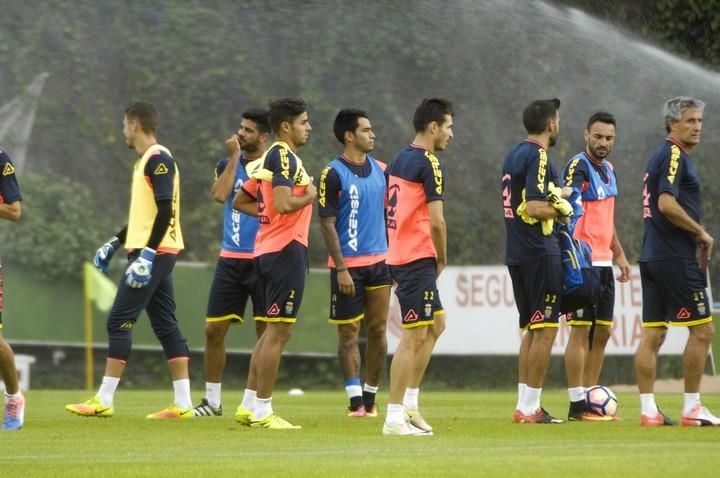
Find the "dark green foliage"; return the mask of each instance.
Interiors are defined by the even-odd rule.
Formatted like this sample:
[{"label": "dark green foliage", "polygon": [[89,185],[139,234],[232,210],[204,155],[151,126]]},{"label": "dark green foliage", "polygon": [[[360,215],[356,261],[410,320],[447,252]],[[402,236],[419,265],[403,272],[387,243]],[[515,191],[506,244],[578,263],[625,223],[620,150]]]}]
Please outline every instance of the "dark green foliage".
[{"label": "dark green foliage", "polygon": [[662,46],[718,70],[720,66],[720,3],[716,0],[649,0],[621,1],[563,0],[558,3],[579,7],[608,21],[622,25],[635,34],[652,42],[660,42]]},{"label": "dark green foliage", "polygon": [[35,280],[74,279],[81,276],[81,263],[92,259],[95,250],[117,231],[110,227],[107,220],[103,218],[101,205],[97,203],[88,187],[66,177],[34,173],[27,173],[22,176],[21,186],[24,198],[22,203],[23,215],[19,224],[3,224],[0,230],[0,239],[4,261],[35,271]]}]

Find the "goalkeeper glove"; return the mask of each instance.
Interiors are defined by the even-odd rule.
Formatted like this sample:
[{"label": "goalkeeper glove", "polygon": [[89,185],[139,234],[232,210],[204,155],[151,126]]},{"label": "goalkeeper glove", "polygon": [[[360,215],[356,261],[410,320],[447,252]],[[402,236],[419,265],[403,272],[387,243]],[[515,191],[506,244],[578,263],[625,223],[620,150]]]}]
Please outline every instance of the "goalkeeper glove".
[{"label": "goalkeeper glove", "polygon": [[133,288],[142,288],[147,286],[151,279],[152,266],[156,253],[156,251],[148,247],[145,247],[138,258],[133,261],[128,268],[125,273],[124,279],[127,286]]},{"label": "goalkeeper glove", "polygon": [[563,216],[569,217],[573,215],[573,208],[571,204],[566,200],[561,197],[562,190],[556,187],[552,184],[549,184],[547,199],[551,206],[559,212]]},{"label": "goalkeeper glove", "polygon": [[114,236],[106,243],[98,249],[93,259],[93,265],[104,273],[108,274],[109,264],[116,250],[120,248],[121,245],[118,238]]}]

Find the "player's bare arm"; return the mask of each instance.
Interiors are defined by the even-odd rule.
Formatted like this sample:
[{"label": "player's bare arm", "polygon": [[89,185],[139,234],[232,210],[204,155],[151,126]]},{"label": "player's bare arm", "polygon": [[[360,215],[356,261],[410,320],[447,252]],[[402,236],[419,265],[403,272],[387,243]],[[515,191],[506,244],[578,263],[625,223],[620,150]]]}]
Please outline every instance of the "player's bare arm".
[{"label": "player's bare arm", "polygon": [[547,201],[541,200],[528,200],[527,203],[527,213],[529,216],[539,220],[544,220],[554,218],[562,217],[558,211],[550,205]]},{"label": "player's bare arm", "polygon": [[624,251],[618,238],[616,228],[614,228],[613,236],[611,241],[610,248],[613,254],[613,258],[620,269],[620,275],[616,278],[620,282],[627,282],[630,277],[630,265],[625,255]]},{"label": "player's bare arm", "polygon": [[257,203],[256,199],[248,194],[242,189],[240,189],[233,199],[232,207],[236,210],[248,215],[255,217],[257,217],[258,213]]},{"label": "player's bare arm", "polygon": [[273,188],[273,197],[276,210],[281,214],[286,214],[294,212],[301,209],[314,201],[317,196],[317,190],[313,183],[311,178],[303,196],[294,196],[292,193],[292,188],[285,186],[277,186]]},{"label": "player's bare arm", "polygon": [[321,217],[321,230],[328,252],[334,261],[336,266],[338,287],[342,294],[353,296],[355,295],[355,286],[351,276],[345,265],[341,250],[340,241],[335,228],[336,221],[336,217],[332,216]]},{"label": "player's bare arm", "polygon": [[21,218],[22,212],[21,201],[15,201],[11,203],[4,203],[0,204],[0,219],[16,222]]},{"label": "player's bare arm", "polygon": [[220,203],[224,203],[232,192],[238,163],[241,150],[237,134],[234,134],[224,142],[229,152],[229,161],[222,173],[214,182],[211,188],[211,193],[215,201]]},{"label": "player's bare arm", "polygon": [[658,208],[663,215],[672,223],[676,226],[692,233],[696,235],[700,249],[705,250],[711,250],[713,245],[714,239],[707,232],[704,227],[691,218],[678,202],[676,198],[671,193],[661,193],[658,199]]},{"label": "player's bare arm", "polygon": [[443,201],[437,200],[427,203],[429,212],[430,220],[431,237],[437,254],[437,275],[439,276],[447,265],[447,232],[443,209]]}]

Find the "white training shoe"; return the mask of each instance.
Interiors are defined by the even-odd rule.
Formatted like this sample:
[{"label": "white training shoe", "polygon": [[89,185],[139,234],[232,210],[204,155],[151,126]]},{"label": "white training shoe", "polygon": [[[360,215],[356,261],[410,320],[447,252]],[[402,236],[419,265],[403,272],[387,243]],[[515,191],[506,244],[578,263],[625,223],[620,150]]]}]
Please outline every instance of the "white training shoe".
[{"label": "white training shoe", "polygon": [[417,428],[426,432],[432,432],[433,430],[432,426],[427,423],[422,415],[419,410],[410,411],[406,409],[405,412],[407,421],[412,425]]},{"label": "white training shoe", "polygon": [[720,426],[720,419],[712,414],[706,407],[702,406],[699,401],[692,409],[690,413],[681,417],[681,426]]},{"label": "white training shoe", "polygon": [[418,428],[407,422],[406,422],[393,426],[388,425],[385,421],[383,428],[383,435],[408,436],[431,436],[434,434],[432,432],[428,432],[419,428]]}]

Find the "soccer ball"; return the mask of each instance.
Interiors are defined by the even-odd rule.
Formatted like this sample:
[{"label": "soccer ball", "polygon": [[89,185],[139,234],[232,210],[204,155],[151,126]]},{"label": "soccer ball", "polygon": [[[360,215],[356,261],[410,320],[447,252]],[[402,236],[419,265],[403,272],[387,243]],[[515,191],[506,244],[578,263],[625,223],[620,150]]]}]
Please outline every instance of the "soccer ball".
[{"label": "soccer ball", "polygon": [[586,401],[589,407],[594,411],[604,416],[615,416],[617,412],[618,402],[614,393],[607,387],[598,385],[597,385],[588,389],[586,393]]}]

